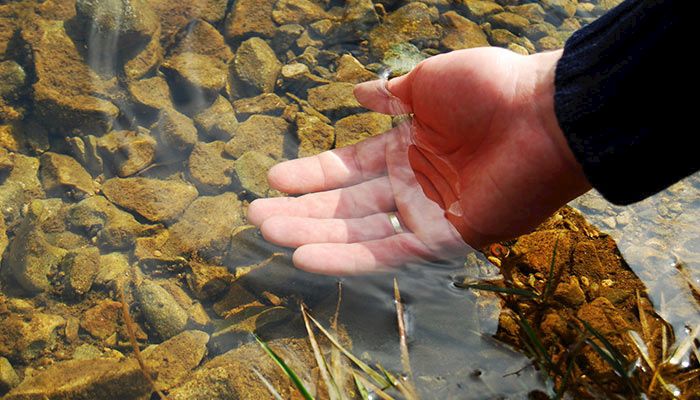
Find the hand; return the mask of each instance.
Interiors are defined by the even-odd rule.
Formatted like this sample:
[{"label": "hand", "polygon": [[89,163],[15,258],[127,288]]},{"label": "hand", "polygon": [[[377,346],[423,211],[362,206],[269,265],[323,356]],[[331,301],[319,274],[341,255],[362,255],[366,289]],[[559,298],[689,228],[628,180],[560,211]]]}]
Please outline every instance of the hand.
[{"label": "hand", "polygon": [[377,81],[359,85],[354,92],[364,106],[379,112],[394,113],[396,97],[414,114],[414,146],[409,147],[409,157],[418,181],[428,197],[438,203],[466,242],[475,248],[529,232],[564,204],[588,190],[590,186],[559,128],[554,109],[554,80],[556,64],[561,55],[561,51],[522,56],[500,48],[476,48],[449,53],[427,59],[407,75],[388,81],[388,91]]}]

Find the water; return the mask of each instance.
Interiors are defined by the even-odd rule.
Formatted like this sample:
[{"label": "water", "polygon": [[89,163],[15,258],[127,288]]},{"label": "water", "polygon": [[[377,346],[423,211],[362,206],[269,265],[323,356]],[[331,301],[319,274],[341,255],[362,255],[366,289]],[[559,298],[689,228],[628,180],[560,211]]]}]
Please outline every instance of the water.
[{"label": "water", "polygon": [[[348,99],[347,85],[314,97],[308,91],[335,81],[356,83],[389,73],[404,73],[424,57],[462,47],[490,44],[525,53],[558,48],[572,32],[614,5],[609,1],[572,3],[532,2],[509,9],[520,16],[498,21],[490,16],[502,7],[490,2],[309,1],[200,1],[188,2],[105,0],[79,2],[78,11],[71,0],[49,0],[39,3],[25,1],[0,4],[0,152],[3,263],[0,272],[0,357],[6,357],[20,380],[52,373],[51,365],[73,359],[94,364],[72,364],[82,377],[133,351],[123,325],[122,290],[138,327],[136,336],[144,349],[184,330],[201,330],[211,334],[206,357],[200,341],[170,358],[189,360],[185,372],[169,381],[159,376],[160,387],[181,399],[192,368],[253,339],[234,323],[258,312],[275,310],[255,326],[264,339],[305,336],[299,324],[298,301],[304,301],[325,324],[335,314],[339,282],[343,283],[339,320],[353,343],[353,354],[394,371],[401,371],[392,282],[397,277],[407,310],[408,340],[415,382],[423,399],[525,398],[532,390],[547,390],[544,380],[523,354],[494,340],[501,304],[491,294],[454,288],[455,277],[494,278],[498,271],[479,254],[443,263],[412,264],[390,273],[348,278],[321,277],[292,269],[288,251],[268,244],[251,228],[230,229],[243,225],[246,206],[253,198],[279,195],[265,184],[265,171],[277,161],[314,153],[379,133],[392,121],[367,113],[360,129],[339,120],[364,112]],[[696,283],[700,269],[700,236],[697,229],[699,179],[697,175],[631,208],[612,207],[591,193],[571,204],[616,239],[628,263],[645,283],[661,315],[672,324],[678,340],[700,320],[697,303],[675,265],[681,264]],[[151,389],[138,373],[124,374],[121,386]],[[275,253],[283,254],[231,285],[232,278]],[[0,363],[0,395],[4,395],[7,367]],[[35,384],[41,394],[56,396],[52,389]],[[134,372],[134,365],[107,369]],[[264,369],[263,358],[248,361]]]}]

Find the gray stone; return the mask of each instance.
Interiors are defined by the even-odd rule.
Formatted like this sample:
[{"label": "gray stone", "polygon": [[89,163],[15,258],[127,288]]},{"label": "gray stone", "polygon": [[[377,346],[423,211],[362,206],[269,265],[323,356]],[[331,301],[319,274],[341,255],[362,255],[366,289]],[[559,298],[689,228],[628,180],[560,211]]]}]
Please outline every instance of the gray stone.
[{"label": "gray stone", "polygon": [[175,300],[172,295],[157,283],[151,280],[145,280],[136,288],[136,295],[138,303],[145,318],[148,326],[153,333],[162,340],[167,340],[185,330],[188,319],[186,311],[181,308]]},{"label": "gray stone", "polygon": [[223,140],[228,140],[233,137],[238,123],[234,109],[229,101],[222,96],[218,96],[216,100],[208,107],[194,116],[194,121],[198,128],[209,138]]},{"label": "gray stone", "polygon": [[198,143],[195,147],[190,155],[188,162],[189,173],[192,180],[201,192],[206,193],[219,193],[232,184],[232,176],[234,171],[235,161],[227,157],[225,153],[226,142],[221,141],[216,141],[208,143]]},{"label": "gray stone", "polygon": [[126,287],[126,283],[130,280],[130,267],[128,258],[123,253],[115,252],[99,256],[99,268],[93,284],[112,289],[119,290]]},{"label": "gray stone", "polygon": [[163,180],[144,178],[113,178],[106,181],[103,187],[103,192],[108,199],[121,207],[134,212],[151,221],[158,222],[172,220],[181,214],[193,200],[197,197],[198,193],[195,187],[183,182],[171,180]]},{"label": "gray stone", "polygon": [[266,41],[259,38],[252,38],[242,43],[237,50],[235,59],[232,65],[232,84],[235,94],[239,97],[247,97],[257,95],[263,93],[269,93],[273,91],[282,66],[275,54]]},{"label": "gray stone", "polygon": [[261,115],[253,115],[247,120],[239,125],[236,131],[236,135],[226,145],[226,152],[235,158],[241,157],[246,151],[255,150],[271,156],[276,159],[282,158],[284,154],[284,150],[285,139],[288,133],[289,125],[283,118]]}]

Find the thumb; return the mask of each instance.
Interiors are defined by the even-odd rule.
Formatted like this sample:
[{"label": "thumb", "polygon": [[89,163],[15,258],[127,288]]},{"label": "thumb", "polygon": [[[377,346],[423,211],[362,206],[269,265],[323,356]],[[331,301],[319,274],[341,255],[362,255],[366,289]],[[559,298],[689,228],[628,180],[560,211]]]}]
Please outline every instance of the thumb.
[{"label": "thumb", "polygon": [[361,83],[355,86],[354,90],[354,94],[357,100],[365,107],[371,110],[385,114],[394,115],[400,115],[412,113],[410,93],[412,77],[412,73],[395,78],[389,81],[382,79]]}]

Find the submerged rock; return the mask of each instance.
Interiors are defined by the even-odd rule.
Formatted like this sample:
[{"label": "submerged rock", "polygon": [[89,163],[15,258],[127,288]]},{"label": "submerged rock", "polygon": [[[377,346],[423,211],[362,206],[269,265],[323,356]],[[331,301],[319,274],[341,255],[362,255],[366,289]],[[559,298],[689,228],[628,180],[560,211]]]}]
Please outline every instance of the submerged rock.
[{"label": "submerged rock", "polygon": [[179,181],[142,178],[112,178],[105,182],[102,189],[108,199],[121,207],[137,213],[147,219],[154,222],[169,221],[177,217],[197,197],[198,193],[195,187]]},{"label": "submerged rock", "polygon": [[321,6],[314,2],[309,0],[280,0],[276,3],[272,13],[273,20],[278,24],[282,25],[294,23],[298,24],[305,25],[315,21],[328,18],[329,16]]},{"label": "submerged rock", "polygon": [[14,61],[10,60],[0,62],[0,101],[13,102],[19,100],[23,94],[24,88],[25,86],[26,74],[23,68]]},{"label": "submerged rock", "polygon": [[234,136],[238,121],[234,112],[234,109],[229,101],[224,96],[219,96],[211,105],[194,116],[194,121],[198,128],[211,139],[229,140]]},{"label": "submerged rock", "polygon": [[287,105],[280,97],[273,93],[263,93],[263,94],[250,98],[236,100],[233,104],[237,118],[241,120],[245,120],[252,115],[259,114],[277,116],[281,116]]},{"label": "submerged rock", "polygon": [[168,390],[175,386],[195,368],[199,365],[207,352],[207,344],[209,340],[209,335],[201,331],[192,330],[183,332],[165,341],[157,346],[149,347],[142,352],[143,359],[148,363],[150,368],[158,374],[158,385],[161,390]]},{"label": "submerged rock", "polygon": [[21,384],[8,393],[4,400],[62,399],[84,400],[106,398],[116,398],[126,400],[137,400],[146,398],[152,391],[151,384],[144,376],[138,362],[134,359],[105,359],[101,358],[89,360],[72,360],[59,362],[48,367],[44,370],[26,378]]},{"label": "submerged rock", "polygon": [[158,119],[151,128],[151,131],[158,136],[159,140],[169,149],[176,153],[167,155],[171,157],[179,157],[183,153],[190,151],[197,141],[197,130],[192,120],[174,109],[164,109],[160,111]]},{"label": "submerged rock", "polygon": [[400,43],[390,47],[384,54],[382,61],[383,64],[387,66],[392,76],[397,76],[406,74],[412,70],[417,64],[427,58],[417,47],[409,43]]},{"label": "submerged rock", "polygon": [[349,54],[344,54],[337,61],[335,80],[342,82],[354,83],[355,84],[376,79],[377,79],[377,75],[366,69],[356,58]]},{"label": "submerged rock", "polygon": [[295,120],[297,128],[296,132],[299,143],[298,157],[305,157],[315,155],[324,151],[332,149],[335,142],[335,129],[330,125],[325,123],[319,117],[300,112],[296,116]]},{"label": "submerged rock", "polygon": [[46,151],[40,158],[41,162],[40,175],[45,190],[48,194],[57,195],[66,195],[69,197],[79,199],[95,195],[96,187],[91,175],[76,160],[69,156]]},{"label": "submerged rock", "polygon": [[18,153],[8,154],[8,158],[14,166],[0,186],[0,211],[5,215],[5,221],[7,225],[12,225],[19,220],[21,211],[24,205],[29,203],[34,199],[43,198],[45,195],[42,185],[38,177],[40,163],[37,158],[25,156]]},{"label": "submerged rock", "polygon": [[157,69],[164,57],[164,51],[160,41],[158,35],[154,35],[148,44],[142,50],[138,52],[130,59],[125,62],[123,68],[124,74],[129,82],[130,81],[143,78]]},{"label": "submerged rock", "polygon": [[130,267],[128,258],[123,253],[115,252],[99,256],[99,269],[96,277],[94,283],[103,287],[119,291],[126,286],[126,284],[130,279]]},{"label": "submerged rock", "polygon": [[233,3],[231,12],[228,15],[225,24],[225,35],[226,39],[233,42],[237,42],[254,35],[258,35],[264,37],[272,37],[276,29],[275,23],[272,18],[273,7],[277,2],[277,0],[238,0]]},{"label": "submerged rock", "polygon": [[392,128],[392,120],[390,116],[378,113],[369,112],[349,116],[338,121],[335,126],[336,142],[336,148],[348,146],[356,143],[370,137],[384,133]]},{"label": "submerged rock", "polygon": [[280,72],[282,66],[275,54],[266,41],[259,38],[251,38],[242,43],[238,49],[232,67],[232,85],[235,94],[239,97],[245,97],[254,96],[263,93],[268,93],[273,92],[277,78]]},{"label": "submerged rock", "polygon": [[190,23],[194,20],[201,19],[206,21],[211,24],[216,25],[223,21],[226,13],[228,0],[194,0],[183,2],[173,2],[169,0],[148,0],[151,6],[160,20],[161,28],[161,35],[160,40],[164,48],[170,48],[180,32]]},{"label": "submerged rock", "polygon": [[[66,143],[69,149],[70,154],[94,176],[97,176],[103,173],[104,162],[97,148],[97,138],[93,135],[86,135],[84,136],[72,136],[66,138]],[[47,142],[46,148],[49,147]]]},{"label": "submerged rock", "polygon": [[360,111],[362,108],[353,95],[354,85],[349,83],[336,82],[310,89],[308,92],[308,103],[315,109],[332,119],[336,119],[341,118],[353,113]]},{"label": "submerged rock", "polygon": [[442,47],[449,51],[468,48],[490,46],[487,37],[478,24],[463,17],[454,11],[450,11],[442,14],[442,23],[445,28],[443,36],[440,43]]},{"label": "submerged rock", "polygon": [[154,76],[154,77],[137,80],[130,82],[128,86],[128,90],[131,95],[133,101],[141,108],[143,108],[142,113],[154,114],[163,109],[172,109],[174,106],[171,100],[170,89],[165,79],[161,76]]},{"label": "submerged rock", "polygon": [[210,143],[198,143],[195,147],[190,155],[188,162],[189,172],[193,182],[197,186],[200,191],[207,193],[218,193],[232,184],[232,177],[235,165],[235,161],[225,155],[225,151],[226,143],[221,141],[215,141]]},{"label": "submerged rock", "polygon": [[85,311],[80,322],[80,327],[96,339],[106,340],[117,332],[122,319],[122,303],[108,299],[100,301],[94,306]]},{"label": "submerged rock", "polygon": [[526,18],[511,12],[503,12],[488,16],[488,20],[494,28],[506,29],[517,35],[523,35],[530,22]]},{"label": "submerged rock", "polygon": [[380,22],[379,17],[371,0],[347,0],[345,4],[344,12],[340,24],[335,25],[331,32],[328,40],[332,43],[342,43],[366,38],[369,31]]},{"label": "submerged rock", "polygon": [[155,139],[151,137],[147,130],[143,129],[138,131],[113,131],[106,135],[98,139],[98,148],[109,157],[110,162],[114,165],[114,169],[119,177],[127,177],[135,174],[153,163],[155,157],[156,147],[156,143]]},{"label": "submerged rock", "polygon": [[466,0],[462,2],[465,11],[467,16],[477,21],[481,21],[482,20],[489,15],[498,13],[504,11],[504,8],[496,2],[483,0]]},{"label": "submerged rock", "polygon": [[6,393],[11,389],[16,386],[20,383],[20,379],[13,367],[7,359],[3,357],[0,357],[0,397]]},{"label": "submerged rock", "polygon": [[185,30],[182,38],[170,52],[171,55],[177,55],[185,53],[193,53],[214,58],[222,63],[227,64],[233,59],[234,55],[230,48],[225,42],[224,38],[214,26],[204,20],[198,19],[189,24]]},{"label": "submerged rock", "polygon": [[270,168],[276,164],[275,160],[265,154],[255,151],[248,151],[236,160],[235,168],[237,176],[241,186],[247,194],[251,194],[255,197],[269,197],[271,189],[267,181],[267,174]]},{"label": "submerged rock", "polygon": [[155,282],[151,280],[145,280],[136,288],[136,295],[139,306],[144,316],[151,331],[162,340],[166,340],[185,330],[188,319],[188,314],[180,307],[171,294]]},{"label": "submerged rock", "polygon": [[18,360],[24,363],[27,363],[41,356],[45,350],[51,349],[56,345],[57,335],[57,329],[65,324],[65,319],[57,315],[48,314],[37,312],[33,312],[25,318],[16,314],[11,314],[0,321],[0,356],[4,356],[12,360]]},{"label": "submerged rock", "polygon": [[234,279],[234,277],[229,271],[227,267],[217,266],[200,263],[192,260],[189,264],[190,271],[187,275],[187,282],[190,289],[194,294],[196,298],[203,300],[207,299],[210,300],[219,296],[225,292]]},{"label": "submerged rock", "polygon": [[283,118],[260,115],[253,115],[246,121],[238,125],[234,138],[229,141],[226,146],[226,152],[235,158],[241,157],[247,151],[255,150],[271,156],[276,159],[282,158],[284,154],[284,147],[285,139],[288,134],[289,125]]},{"label": "submerged rock", "polygon": [[89,292],[96,277],[99,269],[100,253],[96,247],[86,247],[71,251],[64,257],[59,268],[66,274],[63,281],[63,294],[70,297],[77,298],[84,295]]},{"label": "submerged rock", "polygon": [[172,82],[172,86],[176,88],[174,92],[178,97],[189,98],[200,96],[207,98],[214,98],[219,91],[223,89],[226,84],[227,78],[227,71],[226,64],[219,59],[206,55],[190,52],[182,52],[170,57],[163,63],[161,67],[163,71],[169,78]]},{"label": "submerged rock", "polygon": [[428,6],[420,2],[412,2],[400,8],[388,15],[382,23],[370,31],[369,35],[370,49],[372,54],[376,57],[381,58],[390,47],[399,43],[410,42],[415,44],[424,43],[437,40],[440,36],[440,32],[437,27],[432,24],[438,19],[437,9]]}]

